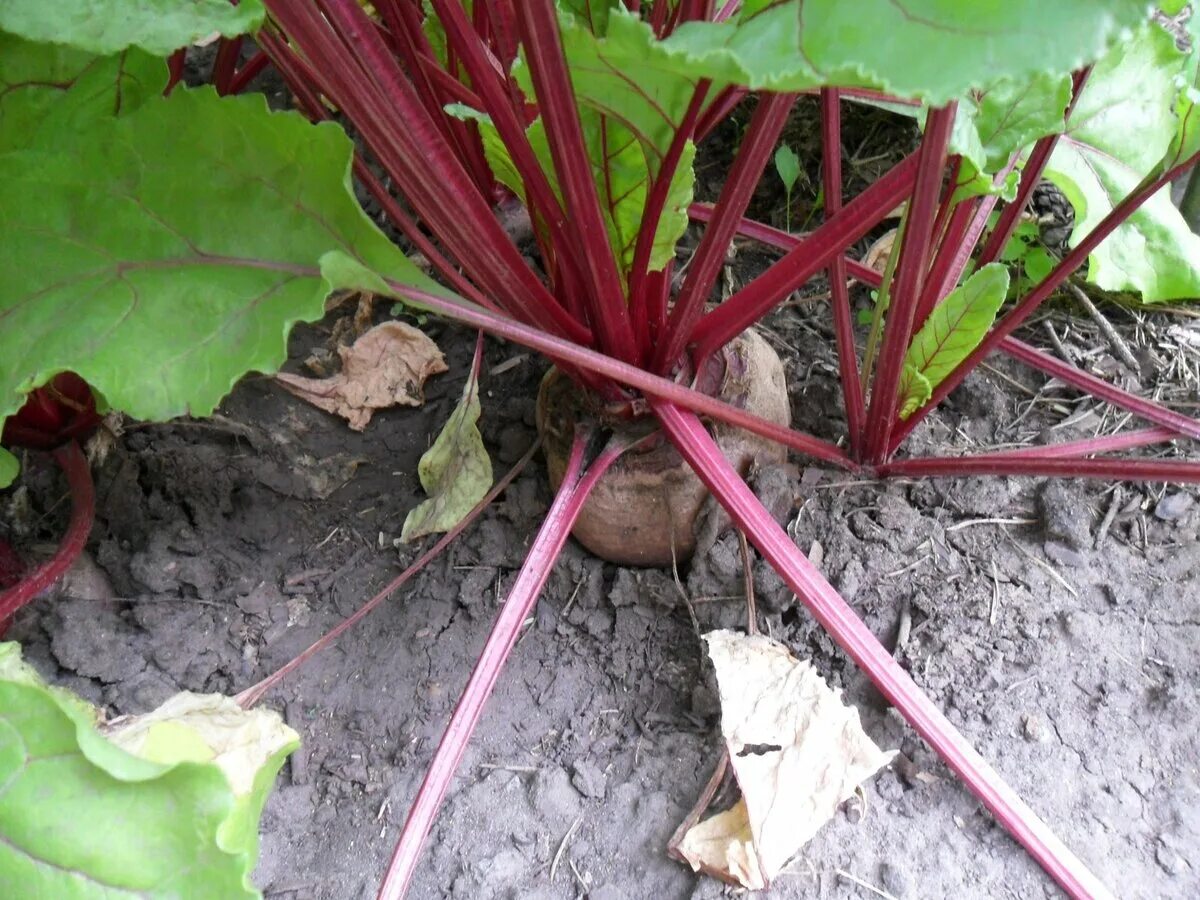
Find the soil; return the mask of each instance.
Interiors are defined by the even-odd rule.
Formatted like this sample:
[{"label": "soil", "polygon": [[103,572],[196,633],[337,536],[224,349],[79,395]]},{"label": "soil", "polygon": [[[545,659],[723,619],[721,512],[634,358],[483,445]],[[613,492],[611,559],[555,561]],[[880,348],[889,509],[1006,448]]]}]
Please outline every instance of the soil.
[{"label": "soil", "polygon": [[[790,533],[927,692],[1058,834],[1123,898],[1200,897],[1200,495],[1192,488],[1015,479],[868,482],[795,461],[753,472],[752,485]],[[383,412],[359,435],[258,377],[244,379],[212,420],[128,426],[97,468],[98,516],[86,559],[58,592],[21,612],[9,633],[44,675],[118,714],[146,711],[177,690],[238,692],[276,669],[367,599],[422,549],[396,543],[405,514],[421,499],[415,464],[458,398],[475,337],[432,320],[422,325],[444,348],[451,371],[429,382],[423,408]],[[569,543],[501,679],[436,826],[410,897],[672,900],[740,896],[666,858],[664,845],[708,779],[719,753],[718,706],[698,633],[746,623],[738,537],[713,520],[694,562],[682,571],[617,568]],[[305,739],[282,773],[263,817],[258,886],[276,900],[372,898],[440,732],[550,499],[540,459],[441,557],[403,591],[266,698]],[[753,563],[760,627],[812,662],[860,711],[867,733],[900,756],[839,811],[764,897],[1040,897],[1058,890],[905,724],[764,565]],[[1069,439],[1116,426],[1100,406],[999,360],[966,382],[911,438],[914,451]],[[821,304],[797,299],[768,320],[767,333],[786,358],[796,426],[835,439],[843,430],[827,315]],[[483,385],[483,434],[499,474],[534,440],[534,395],[545,364],[518,347],[489,341]],[[47,462],[29,458],[20,486],[0,495],[0,534],[30,555],[59,536],[66,516],[63,487]],[[911,129],[887,136],[891,156],[853,149],[880,141],[869,117],[845,138],[854,191],[907,149]],[[1064,343],[1125,378],[1085,322],[1055,324]],[[1185,342],[1171,359],[1162,394],[1194,398],[1198,367]],[[339,312],[294,333],[290,369],[331,342]],[[814,208],[818,171],[809,165],[793,196],[791,227],[799,231]],[[728,290],[771,257],[757,250],[741,252],[724,283]],[[778,190],[766,189],[753,214],[785,224]],[[1145,318],[1131,311],[1126,324],[1144,338]],[[700,194],[716,194],[701,162]]]},{"label": "soil", "polygon": [[[1014,479],[869,482],[794,463],[754,473],[755,489],[872,628],[981,751],[1122,898],[1188,897],[1200,894],[1200,813],[1198,807],[1200,503],[1194,490]],[[129,427],[98,469],[99,519],[88,551],[94,566],[21,614],[10,632],[42,672],[117,714],[147,710],[177,690],[238,692],[281,665],[385,583],[419,548],[393,544],[405,514],[419,498],[415,464],[460,392],[474,336],[432,321],[424,325],[446,351],[451,371],[430,381],[425,407],[380,413],[364,434],[353,433],[259,377],[244,380],[212,420]],[[502,678],[436,828],[411,896],[418,898],[710,898],[737,894],[666,858],[664,845],[707,779],[718,755],[718,711],[696,632],[745,624],[738,538],[727,531],[683,571],[621,569],[568,546]],[[456,544],[404,591],[267,698],[304,737],[266,808],[258,883],[270,898],[371,898],[443,724],[549,500],[545,473],[532,465]],[[929,751],[763,565],[754,564],[761,627],[807,658],[860,709],[866,729],[880,745],[903,754],[840,811],[764,897],[868,897],[856,879],[896,897],[1056,895],[1045,876]],[[824,316],[804,304],[776,314],[767,331],[787,351],[797,425],[833,435],[839,424]],[[498,469],[515,461],[533,438],[533,400],[542,365],[517,347],[489,343],[483,389],[484,435]],[[991,375],[970,380],[915,438],[920,442],[999,444],[1030,425],[1023,397],[1009,382]],[[4,496],[8,535],[25,548],[56,535],[65,509],[53,471],[32,459],[22,487]],[[293,337],[294,361],[330,341],[332,318]],[[1036,416],[1044,425],[1072,395],[1052,390]],[[1013,368],[1003,378],[1037,383]]]}]

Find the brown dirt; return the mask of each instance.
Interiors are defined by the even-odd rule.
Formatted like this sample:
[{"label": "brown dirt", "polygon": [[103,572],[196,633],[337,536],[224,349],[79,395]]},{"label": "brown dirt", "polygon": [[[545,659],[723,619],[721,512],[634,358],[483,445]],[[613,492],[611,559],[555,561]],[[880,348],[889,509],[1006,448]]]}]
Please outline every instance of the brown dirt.
[{"label": "brown dirt", "polygon": [[[1200,507],[1193,490],[1024,480],[861,482],[800,464],[757,472],[756,490],[889,647],[907,619],[908,638],[896,655],[979,748],[1123,898],[1188,897],[1200,891],[1200,821],[1197,776]],[[430,322],[452,368],[431,382],[425,408],[384,412],[359,436],[260,378],[243,381],[213,421],[137,427],[129,430],[99,471],[99,520],[89,550],[109,580],[112,597],[43,599],[20,615],[12,633],[43,672],[117,713],[145,710],[177,689],[237,691],[271,671],[371,595],[416,549],[391,545],[406,512],[418,500],[414,463],[459,393],[474,337]],[[666,859],[663,845],[708,776],[718,750],[715,696],[680,588],[667,570],[630,570],[599,562],[570,543],[498,687],[437,826],[412,894],[416,898],[708,898],[733,894]],[[267,698],[305,738],[267,806],[258,883],[274,898],[371,898],[424,765],[548,500],[544,473],[532,468],[417,582]],[[844,808],[765,897],[867,897],[845,872],[899,897],[1054,895],[1043,875],[940,764],[764,566],[755,566],[762,627],[808,658],[860,708],[869,734],[904,757]],[[839,427],[821,310],[801,305],[774,316],[769,332],[787,350],[796,424],[826,434]],[[489,344],[488,368],[518,357],[517,366],[484,381],[485,437],[498,465],[512,463],[533,437],[533,398],[542,365],[515,347]],[[995,376],[969,380],[917,441],[995,443],[1011,433],[1025,398]],[[737,536],[725,532],[681,576],[701,630],[744,622]],[[8,532],[24,546],[56,534],[64,510],[53,473],[35,465],[22,488],[4,495]],[[293,338],[296,360],[324,341],[329,323]],[[1093,545],[1105,513],[1115,501],[1118,511],[1103,543]],[[1034,410],[1042,427],[1058,416],[1052,404]],[[1060,389],[1043,396],[1072,405],[1073,395]]]}]

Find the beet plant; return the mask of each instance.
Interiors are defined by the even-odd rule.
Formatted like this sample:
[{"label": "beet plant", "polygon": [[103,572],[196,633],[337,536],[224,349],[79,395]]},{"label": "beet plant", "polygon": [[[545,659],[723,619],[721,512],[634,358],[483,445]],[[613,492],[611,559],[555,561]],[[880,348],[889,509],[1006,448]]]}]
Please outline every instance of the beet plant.
[{"label": "beet plant", "polygon": [[[0,9],[0,230],[0,415],[11,417],[6,446],[31,446],[18,429],[65,371],[85,380],[97,405],[149,420],[208,413],[244,372],[276,370],[292,323],[319,318],[331,291],[366,290],[532,348],[554,363],[539,395],[539,421],[555,498],[493,628],[415,800],[379,895],[404,895],[431,824],[493,685],[569,534],[609,559],[657,566],[687,557],[699,505],[710,493],[828,632],[985,805],[1070,896],[1110,896],[1104,886],[972,748],[791,541],[742,480],[751,462],[789,451],[859,476],[994,474],[1200,481],[1200,463],[1112,454],[1200,434],[1199,422],[1106,382],[1015,339],[1014,332],[1073,272],[1152,302],[1200,295],[1200,245],[1163,192],[1199,155],[1197,55],[1179,50],[1139,0],[1082,0],[965,4],[949,0],[596,2],[592,0],[373,0],[250,0],[191,4],[69,3],[74,14],[51,16],[37,0],[13,0]],[[903,439],[993,351],[1004,354],[1145,419],[1150,428],[1024,450],[930,457],[905,456]],[[815,277],[827,277],[847,432],[838,444],[791,429],[782,367],[752,326]],[[800,94],[817,94],[821,110],[823,221],[803,236],[745,218],[754,189],[769,169],[790,111]],[[840,116],[847,102],[880,103],[919,117],[920,147],[852,199],[843,195]],[[1013,294],[1004,254],[1034,188],[1046,177],[1063,189],[1079,216],[1068,250],[1035,283]],[[757,103],[715,203],[693,203],[695,148],[750,94]],[[781,258],[722,302],[712,302],[729,243],[738,234],[785,250]],[[176,88],[183,45],[220,34],[213,88]],[[883,274],[847,256],[902,203],[901,237]],[[301,114],[270,112],[261,97],[233,97],[268,60],[287,81]],[[378,230],[352,198],[352,174],[431,269],[429,277]],[[877,289],[870,332],[856,323],[847,278]],[[527,255],[496,215],[517,203],[527,211],[532,233]],[[0,595],[7,616],[45,585],[28,580]],[[677,265],[678,247],[690,220],[705,225],[687,265]],[[77,464],[81,529],[90,519],[87,467]],[[48,430],[66,466],[77,450],[61,427]],[[16,459],[0,450],[0,485],[16,477]],[[260,50],[240,68],[241,34],[249,32]]]}]

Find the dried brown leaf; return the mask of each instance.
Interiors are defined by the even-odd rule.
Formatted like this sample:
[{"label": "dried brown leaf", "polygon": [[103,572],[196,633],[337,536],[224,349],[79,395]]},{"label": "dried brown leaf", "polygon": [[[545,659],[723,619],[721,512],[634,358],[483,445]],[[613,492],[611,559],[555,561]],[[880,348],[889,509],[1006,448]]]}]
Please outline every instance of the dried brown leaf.
[{"label": "dried brown leaf", "polygon": [[704,636],[717,674],[722,712],[722,730],[742,797],[740,804],[694,826],[679,847],[694,869],[703,869],[755,890],[765,888],[802,846],[835,814],[838,805],[853,794],[859,784],[891,760],[892,754],[882,752],[861,729],[857,710],[842,703],[839,692],[830,689],[808,661],[796,660],[783,645],[764,636],[717,630]]},{"label": "dried brown leaf", "polygon": [[389,321],[372,328],[350,346],[337,348],[343,364],[341,372],[326,379],[313,379],[281,372],[275,379],[288,391],[323,410],[344,417],[353,430],[363,431],[375,411],[397,405],[419,406],[424,402],[423,385],[429,377],[447,370],[443,355],[434,342],[419,330],[403,322]]}]

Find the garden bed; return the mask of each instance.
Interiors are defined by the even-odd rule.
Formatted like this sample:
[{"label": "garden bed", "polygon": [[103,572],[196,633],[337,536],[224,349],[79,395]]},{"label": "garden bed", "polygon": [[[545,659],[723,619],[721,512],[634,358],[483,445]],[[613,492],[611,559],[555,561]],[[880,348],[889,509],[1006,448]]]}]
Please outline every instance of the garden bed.
[{"label": "garden bed", "polygon": [[[1200,506],[1192,489],[1015,479],[864,482],[802,464],[757,474],[755,488],[878,636],[1011,784],[1121,897],[1191,896],[1200,890],[1200,831],[1195,736],[1199,727]],[[381,413],[363,435],[352,433],[260,377],[244,380],[213,420],[130,427],[98,470],[98,522],[88,550],[103,577],[77,577],[21,614],[10,633],[42,673],[116,713],[147,710],[177,690],[238,692],[280,666],[388,581],[419,547],[392,547],[406,513],[420,498],[415,464],[458,398],[475,335],[428,321],[451,367],[428,384],[424,408]],[[569,544],[498,686],[435,830],[411,895],[417,898],[723,897],[723,887],[666,858],[664,845],[710,775],[719,747],[717,708],[696,631],[743,624],[745,609],[738,541],[727,531],[683,571],[620,569]],[[265,814],[258,884],[272,898],[372,898],[412,796],[497,608],[550,499],[540,459],[441,558],[377,612],[267,696],[305,740],[285,768]],[[895,897],[1034,896],[1055,891],[1043,874],[912,732],[763,565],[755,567],[760,624],[847,693],[876,742],[904,754],[843,808],[764,897],[870,897],[856,878]],[[1002,363],[973,377],[924,428],[941,443],[1000,445],[1053,426],[1056,439],[1088,436],[1096,421],[1064,426],[1075,394],[1052,388],[1026,409],[1041,380]],[[839,416],[824,310],[804,302],[774,314],[767,333],[785,353],[797,426],[832,436]],[[544,364],[518,347],[489,342],[483,378],[483,433],[499,474],[533,441],[533,396]],[[28,485],[5,498],[12,536],[22,543],[58,535],[65,509],[50,469],[34,467]],[[291,368],[330,338],[332,318],[293,336]]]}]

